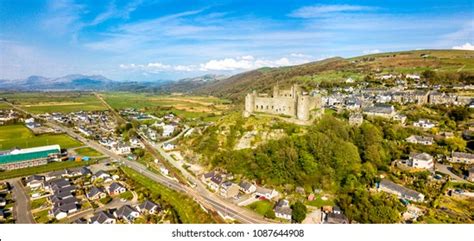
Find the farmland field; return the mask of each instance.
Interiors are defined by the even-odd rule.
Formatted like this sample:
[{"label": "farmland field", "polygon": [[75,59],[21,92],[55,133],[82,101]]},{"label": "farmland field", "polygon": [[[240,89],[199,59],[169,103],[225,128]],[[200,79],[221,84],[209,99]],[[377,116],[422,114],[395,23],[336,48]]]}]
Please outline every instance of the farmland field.
[{"label": "farmland field", "polygon": [[10,106],[4,102],[1,102],[0,100],[0,110],[5,109],[10,109]]},{"label": "farmland field", "polygon": [[66,113],[68,112],[85,111],[104,110],[107,108],[91,93],[65,92],[40,93],[0,93],[0,97],[4,97],[9,101],[18,105],[24,109],[33,113],[58,112],[62,112]]},{"label": "farmland field", "polygon": [[62,134],[58,135],[46,134],[36,136],[27,128],[22,125],[9,125],[5,126],[0,126],[0,150],[10,149],[15,147],[26,148],[48,145],[59,144],[63,148],[68,148],[82,146],[82,143],[72,138],[67,135]]},{"label": "farmland field", "polygon": [[218,115],[230,108],[230,102],[226,100],[214,97],[200,96],[184,96],[162,95],[157,95],[137,93],[128,93],[121,92],[117,93],[110,93],[102,94],[107,103],[115,109],[133,108],[147,111],[151,113],[160,114],[172,112],[181,117],[188,118],[192,118],[205,117],[212,113]]}]

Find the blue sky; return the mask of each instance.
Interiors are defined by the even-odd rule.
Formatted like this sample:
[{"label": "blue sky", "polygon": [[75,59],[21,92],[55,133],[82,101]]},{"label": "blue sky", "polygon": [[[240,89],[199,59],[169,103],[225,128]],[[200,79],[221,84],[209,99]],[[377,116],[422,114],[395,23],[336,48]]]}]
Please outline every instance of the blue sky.
[{"label": "blue sky", "polygon": [[299,64],[335,56],[348,57],[380,52],[417,49],[474,49],[474,0],[440,1],[407,1],[403,0],[365,1],[297,1],[267,0],[214,1],[144,0],[121,1],[117,0],[87,1],[62,0],[50,1],[1,0],[0,5],[0,78],[13,79],[36,75],[56,77],[68,74],[100,74],[115,80],[139,80],[176,79],[210,73],[223,74],[232,74],[266,66],[272,67]]}]

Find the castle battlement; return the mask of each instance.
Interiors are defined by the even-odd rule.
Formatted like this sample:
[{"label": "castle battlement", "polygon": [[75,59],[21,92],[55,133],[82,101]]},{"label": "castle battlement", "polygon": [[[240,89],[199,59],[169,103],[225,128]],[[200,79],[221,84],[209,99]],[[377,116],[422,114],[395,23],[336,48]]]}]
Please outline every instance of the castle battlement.
[{"label": "castle battlement", "polygon": [[313,96],[313,95],[304,94],[302,90],[298,85],[294,85],[288,90],[280,90],[277,84],[273,89],[273,95],[270,97],[260,95],[255,91],[246,95],[245,100],[245,105],[244,116],[248,117],[253,113],[259,113],[257,112],[279,115],[285,115],[298,120],[306,121],[311,119],[311,110],[321,108],[321,97],[318,95]]}]

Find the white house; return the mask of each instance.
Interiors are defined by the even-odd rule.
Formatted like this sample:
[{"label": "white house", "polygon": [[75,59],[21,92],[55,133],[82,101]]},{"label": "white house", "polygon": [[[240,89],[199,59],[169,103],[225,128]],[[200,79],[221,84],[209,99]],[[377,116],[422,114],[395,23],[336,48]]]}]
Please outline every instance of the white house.
[{"label": "white house", "polygon": [[113,146],[113,151],[117,154],[122,155],[126,155],[131,153],[131,147],[128,145],[122,142],[120,142]]},{"label": "white house", "polygon": [[291,220],[292,216],[292,210],[290,207],[288,200],[283,199],[279,201],[278,202],[274,209],[275,216],[278,218],[284,219],[287,220]]},{"label": "white house", "polygon": [[278,192],[274,189],[269,189],[257,186],[256,189],[255,194],[259,197],[263,197],[269,200],[270,200],[275,197],[278,196]]},{"label": "white house", "polygon": [[118,219],[120,219],[124,220],[128,222],[132,222],[132,221],[140,216],[140,213],[134,208],[128,205],[125,205],[121,207],[114,212],[114,216]]},{"label": "white house", "polygon": [[165,137],[170,137],[173,133],[175,129],[175,126],[173,125],[164,125],[163,128],[163,132],[162,136]]},{"label": "white house", "polygon": [[432,169],[434,166],[433,157],[430,155],[426,153],[411,153],[409,159],[409,165],[416,168],[428,169]]},{"label": "white house", "polygon": [[248,194],[254,193],[256,191],[256,187],[255,185],[251,183],[246,181],[243,181],[239,184],[240,190],[241,191],[245,193]]},{"label": "white house", "polygon": [[126,192],[126,188],[124,187],[120,184],[116,182],[113,182],[108,188],[107,190],[110,195],[117,195]]},{"label": "white house", "polygon": [[407,74],[406,77],[407,79],[420,80],[420,76],[415,74]]},{"label": "white house", "polygon": [[435,123],[434,123],[429,120],[424,119],[420,119],[419,121],[413,123],[413,126],[418,127],[425,129],[430,129],[435,127]]},{"label": "white house", "polygon": [[167,143],[163,145],[163,148],[165,151],[169,151],[175,149],[175,145],[174,145],[170,143]]},{"label": "white house", "polygon": [[415,135],[411,135],[410,137],[406,138],[406,141],[410,143],[426,145],[432,145],[433,143],[433,138],[431,137],[427,137]]}]

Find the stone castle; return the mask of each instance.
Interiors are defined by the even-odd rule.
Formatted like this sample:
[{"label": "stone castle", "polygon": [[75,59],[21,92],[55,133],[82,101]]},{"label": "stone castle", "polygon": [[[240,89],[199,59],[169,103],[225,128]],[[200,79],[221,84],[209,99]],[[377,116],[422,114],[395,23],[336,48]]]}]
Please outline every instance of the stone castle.
[{"label": "stone castle", "polygon": [[312,119],[311,111],[317,109],[321,109],[321,96],[317,95],[311,95],[304,93],[298,85],[294,85],[288,90],[280,90],[277,84],[273,89],[273,96],[258,94],[254,91],[246,95],[245,100],[245,105],[244,116],[246,117],[250,116],[250,114],[259,112],[278,115],[285,115],[298,120],[305,121]]}]

